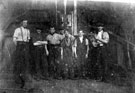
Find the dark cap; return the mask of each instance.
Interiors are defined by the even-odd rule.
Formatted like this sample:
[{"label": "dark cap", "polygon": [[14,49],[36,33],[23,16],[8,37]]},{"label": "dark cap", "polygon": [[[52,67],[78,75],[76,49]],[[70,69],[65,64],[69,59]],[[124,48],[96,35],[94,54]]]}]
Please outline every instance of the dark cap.
[{"label": "dark cap", "polygon": [[103,23],[98,23],[97,26],[99,27],[103,27],[104,26]]}]

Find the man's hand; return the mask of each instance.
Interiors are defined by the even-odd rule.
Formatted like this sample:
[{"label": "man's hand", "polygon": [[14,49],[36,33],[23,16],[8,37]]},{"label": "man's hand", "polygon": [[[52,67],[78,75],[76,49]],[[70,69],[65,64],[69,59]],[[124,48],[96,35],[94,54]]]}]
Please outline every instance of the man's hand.
[{"label": "man's hand", "polygon": [[49,55],[49,51],[46,51],[46,55],[48,56]]},{"label": "man's hand", "polygon": [[135,45],[133,48],[133,51],[135,51]]},{"label": "man's hand", "polygon": [[88,58],[88,54],[86,54],[85,58]]},{"label": "man's hand", "polygon": [[61,55],[61,59],[63,59],[63,55]]},{"label": "man's hand", "polygon": [[75,56],[76,59],[78,57],[76,53]]}]

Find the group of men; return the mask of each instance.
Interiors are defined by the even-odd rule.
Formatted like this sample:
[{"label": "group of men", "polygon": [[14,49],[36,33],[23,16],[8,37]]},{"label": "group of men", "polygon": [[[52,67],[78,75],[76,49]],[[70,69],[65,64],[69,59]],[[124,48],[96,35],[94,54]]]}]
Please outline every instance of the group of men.
[{"label": "group of men", "polygon": [[[103,57],[103,53],[105,48],[105,46],[109,41],[109,35],[108,33],[103,31],[103,27],[98,27],[98,33],[94,33],[94,38],[89,40],[89,38],[84,37],[84,33],[81,29],[77,37],[72,36],[67,30],[65,32],[64,29],[62,34],[59,34],[55,32],[55,28],[53,27],[50,28],[50,33],[45,37],[43,36],[42,31],[41,29],[37,28],[37,33],[32,36],[30,33],[30,31],[27,27],[27,20],[23,20],[20,27],[18,27],[15,31],[13,36],[13,40],[16,45],[15,58],[15,69],[16,83],[20,82],[21,84],[21,88],[23,88],[25,84],[25,79],[27,74],[33,72],[35,73],[32,73],[36,79],[43,78],[48,79],[55,78],[59,79],[66,78],[86,77],[87,73],[87,71],[90,71],[94,77],[98,74],[102,79],[104,78],[105,66],[105,62]],[[96,64],[96,63],[100,63],[100,67],[98,66],[99,70],[97,72],[97,68],[95,68]],[[90,49],[90,45],[92,45],[92,48],[90,52]],[[89,58],[92,61],[88,61]]]}]

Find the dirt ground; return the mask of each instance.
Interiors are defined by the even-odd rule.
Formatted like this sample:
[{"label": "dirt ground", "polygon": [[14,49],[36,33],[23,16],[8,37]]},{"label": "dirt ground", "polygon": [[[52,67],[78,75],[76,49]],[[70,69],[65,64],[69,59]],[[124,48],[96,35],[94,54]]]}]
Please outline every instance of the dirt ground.
[{"label": "dirt ground", "polygon": [[130,93],[129,88],[125,87],[121,87],[106,83],[96,81],[92,80],[56,80],[46,81],[40,80],[42,81],[35,81],[30,85],[26,84],[26,86],[24,87],[31,88],[26,92],[31,93]]}]

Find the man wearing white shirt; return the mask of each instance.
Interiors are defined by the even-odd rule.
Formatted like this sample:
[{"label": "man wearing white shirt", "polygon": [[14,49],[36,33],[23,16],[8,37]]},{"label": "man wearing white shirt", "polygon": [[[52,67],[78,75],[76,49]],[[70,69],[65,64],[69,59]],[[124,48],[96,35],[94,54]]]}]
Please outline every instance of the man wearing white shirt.
[{"label": "man wearing white shirt", "polygon": [[86,71],[86,60],[88,57],[89,47],[89,43],[87,38],[83,36],[85,35],[84,34],[82,30],[79,31],[79,36],[75,41],[75,57],[77,58],[78,68],[77,66],[78,75],[80,78],[84,77],[85,79]]},{"label": "man wearing white shirt", "polygon": [[49,60],[48,65],[49,69],[48,67],[50,77],[55,78],[59,78],[60,76],[59,69],[61,68],[58,68],[59,65],[60,53],[61,55],[60,51],[61,47],[60,49],[60,44],[62,40],[63,38],[64,40],[64,35],[59,34],[55,32],[55,28],[53,27],[51,27],[50,30],[50,32],[47,36],[48,46],[47,46],[49,53]]},{"label": "man wearing white shirt", "polygon": [[100,80],[104,81],[105,79],[106,71],[107,67],[106,63],[107,64],[105,60],[107,56],[106,57],[107,52],[106,54],[107,50],[106,52],[106,46],[109,42],[109,34],[105,31],[104,31],[102,26],[99,26],[98,29],[98,33],[96,37],[96,38],[98,45],[97,61],[97,62],[99,66],[99,70],[98,73]]},{"label": "man wearing white shirt", "polygon": [[27,20],[23,20],[22,25],[22,26],[16,29],[15,30],[13,37],[13,41],[14,41],[16,45],[18,41],[23,42],[29,42],[30,38],[30,33],[29,29],[25,28],[27,27]]},{"label": "man wearing white shirt", "polygon": [[[21,26],[16,29],[15,30],[13,37],[13,40],[16,46],[16,50],[15,53],[16,51],[15,60],[15,70],[14,68],[16,76],[17,77],[16,81],[19,83],[21,83],[21,88],[23,88],[25,84],[25,80],[24,78],[26,74],[26,70],[28,70],[29,59],[30,57],[29,52],[29,48],[30,32],[28,28],[27,30],[27,20],[23,20],[21,24]],[[21,82],[18,82],[20,79]],[[19,79],[18,81],[17,79]]]},{"label": "man wearing white shirt", "polygon": [[103,27],[99,26],[98,29],[99,30],[98,33],[96,37],[97,41],[99,44],[99,46],[102,46],[108,43],[109,41],[109,34],[103,30]]}]

